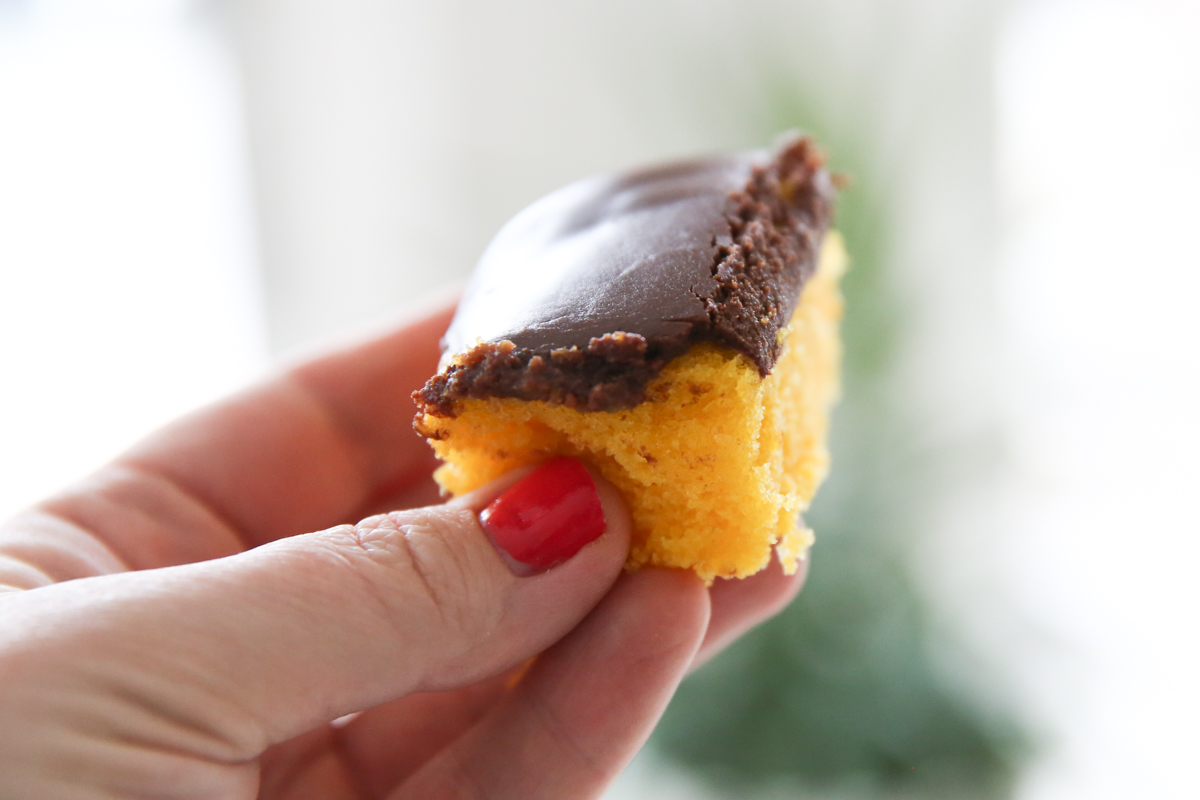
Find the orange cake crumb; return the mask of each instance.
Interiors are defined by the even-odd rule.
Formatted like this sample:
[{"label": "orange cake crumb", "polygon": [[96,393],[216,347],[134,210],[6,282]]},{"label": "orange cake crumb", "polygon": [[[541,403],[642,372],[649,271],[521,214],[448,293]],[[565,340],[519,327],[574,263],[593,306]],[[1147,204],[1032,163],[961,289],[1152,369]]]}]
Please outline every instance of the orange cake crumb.
[{"label": "orange cake crumb", "polygon": [[711,343],[700,343],[670,362],[647,388],[647,400],[633,407],[609,411],[582,411],[559,404],[506,398],[456,399],[452,416],[419,415],[416,426],[444,462],[434,477],[453,496],[470,491],[519,466],[566,454],[589,464],[619,489],[629,505],[636,531],[626,568],[636,569],[646,564],[694,570],[703,580],[748,576],[767,566],[773,547],[789,575],[812,542],[812,533],[798,522],[828,470],[827,431],[829,413],[839,388],[841,298],[838,283],[847,263],[841,236],[832,231],[824,241],[817,271],[806,284],[788,327],[780,331],[785,349],[765,379],[747,357]]}]

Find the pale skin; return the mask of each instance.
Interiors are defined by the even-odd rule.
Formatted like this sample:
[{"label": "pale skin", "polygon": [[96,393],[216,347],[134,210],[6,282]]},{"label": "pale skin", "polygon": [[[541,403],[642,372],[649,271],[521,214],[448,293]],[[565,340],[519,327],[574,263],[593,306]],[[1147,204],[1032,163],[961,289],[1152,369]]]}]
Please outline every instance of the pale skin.
[{"label": "pale skin", "polygon": [[804,581],[773,566],[753,578],[704,586],[692,573],[661,569],[621,572],[630,534],[627,513],[610,486],[599,484],[607,530],[572,559],[538,576],[519,578],[510,573],[479,528],[477,513],[518,475],[443,505],[429,476],[435,464],[426,444],[413,433],[410,394],[434,371],[451,308],[444,306],[385,335],[312,360],[155,434],[91,477],[0,527],[0,796],[7,798],[289,798],[473,798],[590,798],[600,795],[642,745],[686,672],[789,602]]}]

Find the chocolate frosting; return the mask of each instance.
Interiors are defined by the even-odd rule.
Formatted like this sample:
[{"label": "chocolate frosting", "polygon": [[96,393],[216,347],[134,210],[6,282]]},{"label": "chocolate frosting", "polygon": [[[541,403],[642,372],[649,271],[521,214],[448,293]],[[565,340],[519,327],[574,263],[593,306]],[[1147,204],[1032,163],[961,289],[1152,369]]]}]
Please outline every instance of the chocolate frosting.
[{"label": "chocolate frosting", "polygon": [[502,229],[482,257],[443,341],[445,353],[439,373],[413,396],[423,412],[451,416],[455,398],[496,396],[548,401],[593,411],[632,406],[645,399],[645,387],[669,361],[699,340],[715,341],[747,356],[765,376],[780,353],[777,333],[789,320],[804,282],[814,270],[820,242],[830,222],[834,190],[816,147],[806,138],[797,138],[773,152],[758,151],[584,180],[553,193],[521,212]]}]

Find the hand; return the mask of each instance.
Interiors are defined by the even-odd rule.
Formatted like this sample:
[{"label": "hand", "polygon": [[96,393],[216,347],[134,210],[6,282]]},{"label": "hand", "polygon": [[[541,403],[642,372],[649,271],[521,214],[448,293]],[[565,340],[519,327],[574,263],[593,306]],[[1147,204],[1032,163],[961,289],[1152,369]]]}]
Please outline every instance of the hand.
[{"label": "hand", "polygon": [[630,532],[626,511],[609,485],[596,481],[605,532],[564,562],[532,577],[515,576],[481,529],[477,512],[523,477],[514,474],[465,497],[437,506],[430,450],[412,431],[410,394],[434,371],[450,309],[442,309],[387,336],[320,358],[160,432],[81,483],[0,528],[0,796],[7,798],[580,798],[597,796],[641,747],[678,683],[690,668],[787,603],[804,578],[784,576],[777,565],[747,581],[719,581],[709,590],[691,573],[657,569],[621,574]]}]

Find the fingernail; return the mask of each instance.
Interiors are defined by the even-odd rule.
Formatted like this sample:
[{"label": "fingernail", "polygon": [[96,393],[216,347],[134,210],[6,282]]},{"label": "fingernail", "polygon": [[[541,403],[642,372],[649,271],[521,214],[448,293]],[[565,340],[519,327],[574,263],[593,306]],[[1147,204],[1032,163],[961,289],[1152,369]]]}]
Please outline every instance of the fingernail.
[{"label": "fingernail", "polygon": [[512,571],[521,577],[543,572],[573,557],[582,547],[598,538],[606,529],[603,511],[593,479],[580,462],[570,458],[558,457],[540,466],[493,501],[480,514],[481,525]]}]

